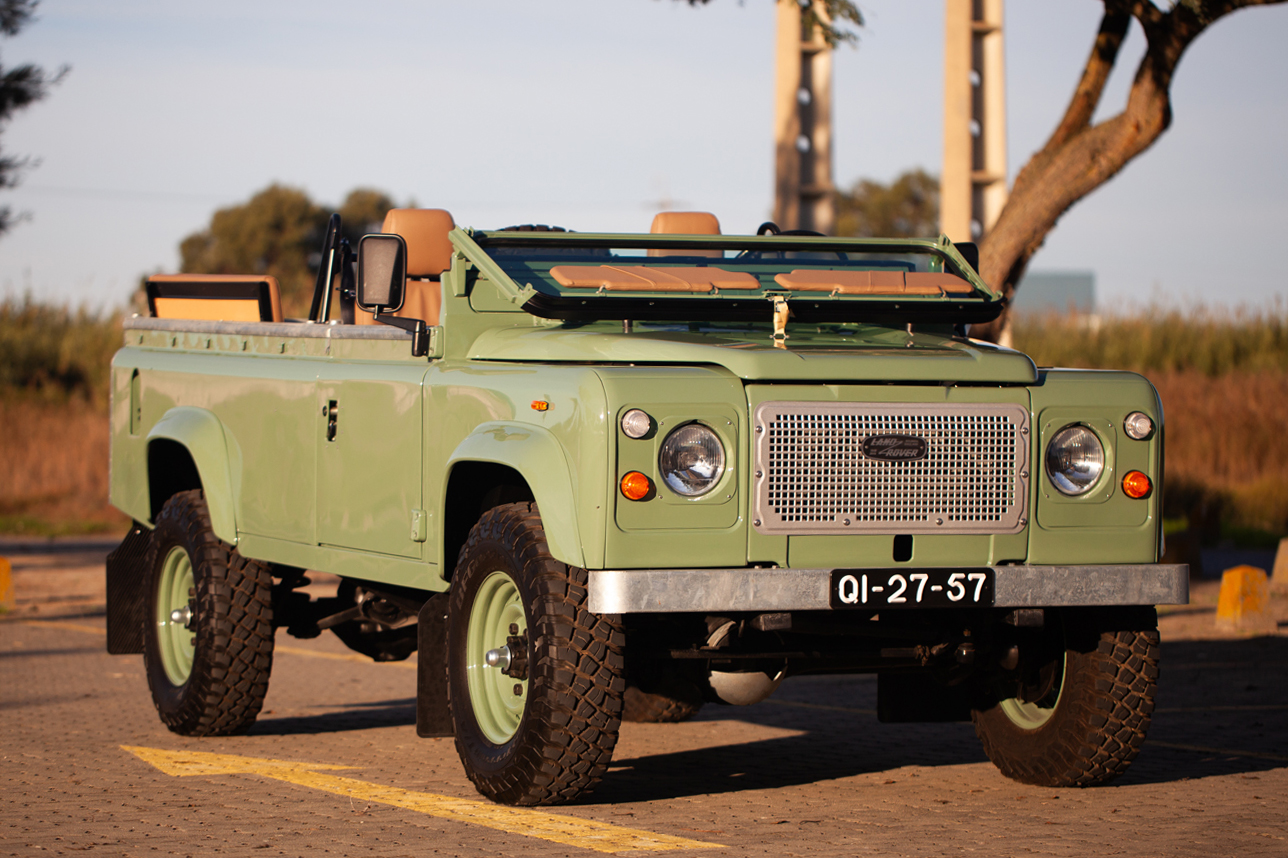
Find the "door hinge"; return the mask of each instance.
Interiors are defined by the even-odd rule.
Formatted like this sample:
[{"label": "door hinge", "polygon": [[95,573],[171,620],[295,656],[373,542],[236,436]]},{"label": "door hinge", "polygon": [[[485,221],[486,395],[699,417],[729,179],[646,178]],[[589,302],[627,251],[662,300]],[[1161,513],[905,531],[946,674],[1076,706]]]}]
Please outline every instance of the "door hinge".
[{"label": "door hinge", "polygon": [[428,514],[423,510],[414,508],[411,512],[411,519],[410,538],[413,542],[422,543],[427,542],[428,518]]}]

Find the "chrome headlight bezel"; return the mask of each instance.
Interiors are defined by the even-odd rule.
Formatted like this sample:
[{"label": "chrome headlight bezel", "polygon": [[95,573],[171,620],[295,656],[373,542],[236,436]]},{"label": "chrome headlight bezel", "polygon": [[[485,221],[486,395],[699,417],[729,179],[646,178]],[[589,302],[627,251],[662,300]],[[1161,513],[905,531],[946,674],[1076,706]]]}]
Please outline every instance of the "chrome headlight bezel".
[{"label": "chrome headlight bezel", "polygon": [[658,449],[658,473],[669,490],[683,498],[698,498],[708,494],[721,482],[726,469],[727,455],[721,437],[708,426],[696,421],[683,424],[670,432]]},{"label": "chrome headlight bezel", "polygon": [[1133,440],[1144,441],[1153,436],[1156,427],[1152,417],[1140,411],[1133,411],[1124,420],[1123,428],[1126,435]]},{"label": "chrome headlight bezel", "polygon": [[1074,423],[1063,427],[1052,436],[1043,455],[1045,469],[1049,482],[1062,494],[1069,497],[1077,497],[1085,495],[1094,489],[1101,481],[1106,472],[1107,460],[1105,445],[1096,432],[1084,424]]}]

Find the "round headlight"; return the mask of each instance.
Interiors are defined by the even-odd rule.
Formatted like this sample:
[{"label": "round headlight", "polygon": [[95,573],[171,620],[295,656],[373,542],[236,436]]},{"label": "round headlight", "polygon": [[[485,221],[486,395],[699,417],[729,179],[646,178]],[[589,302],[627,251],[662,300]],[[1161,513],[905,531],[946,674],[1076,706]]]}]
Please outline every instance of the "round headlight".
[{"label": "round headlight", "polygon": [[623,414],[621,421],[621,427],[624,434],[633,439],[640,439],[647,435],[652,427],[652,421],[647,413],[639,409],[632,409]]},{"label": "round headlight", "polygon": [[1104,470],[1105,460],[1104,449],[1095,433],[1082,425],[1070,425],[1059,431],[1051,440],[1046,450],[1046,470],[1051,481],[1062,494],[1074,496],[1084,494],[1094,486]]},{"label": "round headlight", "polygon": [[1135,440],[1146,440],[1153,434],[1154,424],[1150,416],[1138,411],[1128,415],[1124,422],[1124,431],[1131,438]]},{"label": "round headlight", "polygon": [[724,469],[725,457],[723,446],[714,432],[701,424],[691,423],[674,430],[663,442],[659,456],[659,470],[667,486],[676,493],[689,497],[696,497],[708,493],[719,480]]}]

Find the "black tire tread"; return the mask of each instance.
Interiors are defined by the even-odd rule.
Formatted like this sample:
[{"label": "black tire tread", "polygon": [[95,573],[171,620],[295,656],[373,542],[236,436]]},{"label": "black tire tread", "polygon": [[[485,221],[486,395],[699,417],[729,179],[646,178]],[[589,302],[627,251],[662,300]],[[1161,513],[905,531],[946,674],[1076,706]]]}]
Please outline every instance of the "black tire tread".
[{"label": "black tire tread", "polygon": [[[177,707],[157,708],[163,722],[172,731],[185,736],[222,736],[243,733],[253,724],[261,710],[271,672],[274,640],[271,599],[272,575],[267,563],[247,559],[215,536],[208,508],[200,489],[175,494],[157,516],[156,532],[165,533],[173,528],[192,547],[197,603],[197,648],[192,671]],[[160,664],[148,664],[149,683],[155,683],[154,675],[165,676]],[[149,550],[149,568],[154,569],[157,561],[157,539]],[[145,647],[145,662],[155,658],[150,647]]]},{"label": "black tire tread", "polygon": [[[456,742],[468,775],[481,793],[501,803],[524,806],[558,804],[573,800],[589,791],[605,775],[617,741],[624,687],[624,635],[616,620],[591,613],[587,608],[587,570],[565,565],[550,556],[538,508],[533,502],[501,505],[485,513],[461,550],[456,576],[460,577],[469,556],[485,541],[505,546],[519,561],[523,576],[532,583],[535,604],[529,605],[532,660],[528,709],[519,733],[525,737],[512,765],[494,777],[474,770],[469,763],[469,751],[458,728]],[[453,602],[459,616],[463,606],[463,588],[453,587]]]},{"label": "black tire tread", "polygon": [[1008,730],[999,728],[1006,716],[996,709],[973,713],[974,726],[987,755],[1007,777],[1028,784],[1051,787],[1085,787],[1106,784],[1125,772],[1140,751],[1151,723],[1159,668],[1160,638],[1156,627],[1099,632],[1094,648],[1078,657],[1082,688],[1074,689],[1068,704],[1062,698],[1058,709],[1070,708],[1062,715],[1059,730],[1043,754],[1016,754],[1008,742]]}]

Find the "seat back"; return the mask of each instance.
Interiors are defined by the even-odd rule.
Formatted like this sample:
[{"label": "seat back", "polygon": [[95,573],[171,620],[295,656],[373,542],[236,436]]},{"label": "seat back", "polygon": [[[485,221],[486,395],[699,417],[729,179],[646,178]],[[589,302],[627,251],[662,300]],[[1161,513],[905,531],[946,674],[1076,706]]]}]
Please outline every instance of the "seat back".
[{"label": "seat back", "polygon": [[158,318],[185,319],[214,321],[279,322],[283,321],[278,280],[273,276],[261,275],[176,274],[172,275],[154,275],[148,278],[145,288],[151,315]]},{"label": "seat back", "polygon": [[[676,234],[721,235],[721,230],[718,220],[714,214],[707,212],[694,212],[664,211],[657,214],[654,219],[650,230],[651,234]],[[654,257],[677,256],[722,257],[724,252],[717,250],[684,250],[655,248],[648,251],[649,256]]]},{"label": "seat back", "polygon": [[[403,306],[394,315],[401,317],[423,319],[427,326],[438,325],[442,302],[441,275],[450,267],[453,250],[448,234],[455,226],[451,213],[441,209],[393,209],[386,214],[381,233],[401,235],[407,246],[407,279]],[[355,312],[355,324],[376,324],[372,314],[357,308]]]}]

